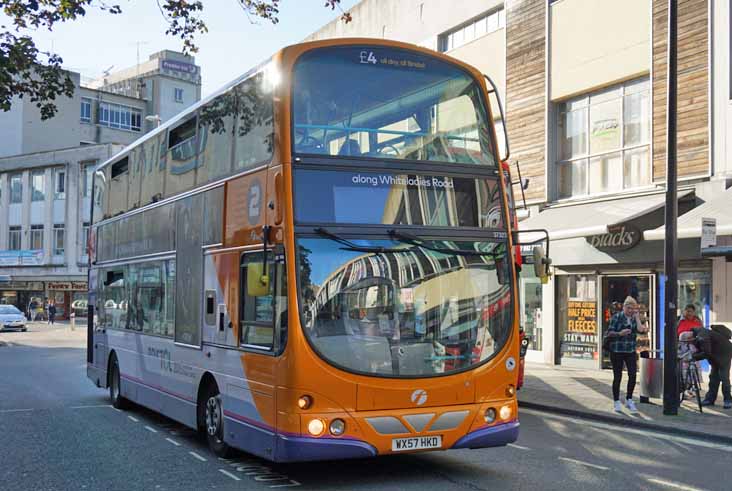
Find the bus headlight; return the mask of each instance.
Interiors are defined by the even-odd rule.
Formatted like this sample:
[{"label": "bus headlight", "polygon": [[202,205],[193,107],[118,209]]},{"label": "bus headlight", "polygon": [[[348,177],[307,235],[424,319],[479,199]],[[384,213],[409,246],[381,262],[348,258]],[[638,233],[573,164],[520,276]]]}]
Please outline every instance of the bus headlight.
[{"label": "bus headlight", "polygon": [[314,436],[320,436],[324,432],[325,428],[325,423],[320,419],[311,419],[307,427],[309,433]]},{"label": "bus headlight", "polygon": [[506,405],[505,405],[500,408],[499,415],[502,420],[506,421],[510,419],[512,415],[512,410],[510,406]]},{"label": "bus headlight", "polygon": [[298,399],[297,403],[299,408],[303,410],[310,408],[312,404],[313,400],[311,396],[307,395],[303,395],[298,398]]},{"label": "bus headlight", "polygon": [[486,410],[484,416],[486,423],[490,424],[494,422],[496,418],[496,409],[491,407]]},{"label": "bus headlight", "polygon": [[335,419],[330,423],[329,428],[331,434],[335,436],[341,436],[345,431],[345,422],[341,419]]}]

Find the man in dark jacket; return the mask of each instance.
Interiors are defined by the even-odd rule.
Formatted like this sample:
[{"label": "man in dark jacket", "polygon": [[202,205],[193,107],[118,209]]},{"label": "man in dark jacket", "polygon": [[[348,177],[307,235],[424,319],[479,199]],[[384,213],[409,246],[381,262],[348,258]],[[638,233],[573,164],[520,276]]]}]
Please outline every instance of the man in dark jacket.
[{"label": "man in dark jacket", "polygon": [[694,328],[693,332],[696,338],[696,344],[700,351],[694,355],[694,359],[702,359],[706,358],[711,364],[711,370],[709,382],[709,389],[702,404],[706,406],[713,406],[717,397],[720,383],[721,383],[725,409],[732,409],[732,393],[730,385],[730,367],[732,363],[732,342],[719,332],[702,328]]}]

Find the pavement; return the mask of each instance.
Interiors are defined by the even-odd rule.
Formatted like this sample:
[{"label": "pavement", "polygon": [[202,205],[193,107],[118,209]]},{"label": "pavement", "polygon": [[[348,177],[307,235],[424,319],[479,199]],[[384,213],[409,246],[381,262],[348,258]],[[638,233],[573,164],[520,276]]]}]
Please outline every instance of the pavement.
[{"label": "pavement", "polygon": [[[613,411],[612,388],[612,372],[608,370],[591,370],[547,365],[527,362],[525,369],[525,382],[518,394],[520,407],[536,409],[571,416],[586,418],[634,427],[704,438],[732,444],[732,410],[722,409],[721,393],[715,407],[705,407],[700,414],[696,401],[684,401],[679,409],[678,415],[670,416],[663,414],[663,400],[650,398],[650,404],[639,404],[640,376],[633,396],[640,414],[632,415],[625,409],[621,415]],[[623,398],[627,382],[627,374],[624,374],[621,386],[621,396]],[[702,388],[702,398],[706,392],[707,386],[705,378]]]},{"label": "pavement", "polygon": [[278,465],[241,453],[226,461],[213,456],[195,432],[150,410],[137,406],[123,412],[110,407],[107,391],[95,387],[85,376],[85,330],[70,331],[69,327],[37,325],[24,332],[1,332],[0,339],[8,343],[0,349],[0,490],[170,490],[179,491],[209,489],[230,490],[269,490],[283,488],[371,491],[394,490],[405,491],[574,490],[727,491],[732,477],[732,445],[700,439],[660,433],[526,408],[521,409],[521,431],[517,443],[502,448],[442,451],[388,456],[359,460]]}]

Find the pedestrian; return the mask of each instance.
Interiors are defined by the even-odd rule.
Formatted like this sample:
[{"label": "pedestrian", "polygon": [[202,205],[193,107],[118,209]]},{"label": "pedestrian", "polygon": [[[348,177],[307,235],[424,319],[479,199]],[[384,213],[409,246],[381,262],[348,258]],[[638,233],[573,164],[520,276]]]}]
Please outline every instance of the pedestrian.
[{"label": "pedestrian", "polygon": [[38,304],[34,297],[30,302],[28,306],[28,320],[32,322],[36,321],[35,320]]},{"label": "pedestrian", "polygon": [[620,401],[620,386],[622,378],[623,366],[628,370],[628,381],[626,395],[626,406],[629,411],[634,414],[638,412],[634,402],[632,398],[636,382],[637,366],[637,358],[636,351],[638,334],[647,333],[649,328],[641,319],[639,313],[639,305],[633,297],[629,296],[624,301],[622,310],[614,315],[610,321],[606,335],[609,339],[610,358],[613,370],[613,382],[612,387],[614,403],[613,407],[616,412],[622,412],[622,405]]},{"label": "pedestrian", "polygon": [[48,307],[48,324],[53,325],[55,320],[55,316],[57,311],[54,301],[50,301]]},{"label": "pedestrian", "polygon": [[711,406],[715,404],[721,382],[724,409],[732,409],[732,392],[730,384],[730,369],[732,362],[732,341],[719,330],[700,328],[693,329],[699,351],[694,355],[694,359],[707,359],[711,366],[709,381],[709,389],[702,403],[703,406]]},{"label": "pedestrian", "polygon": [[696,308],[694,304],[688,304],[685,308],[683,316],[678,325],[677,330],[677,336],[681,336],[682,333],[687,332],[691,332],[693,328],[698,328],[703,327],[701,321],[696,313]]}]

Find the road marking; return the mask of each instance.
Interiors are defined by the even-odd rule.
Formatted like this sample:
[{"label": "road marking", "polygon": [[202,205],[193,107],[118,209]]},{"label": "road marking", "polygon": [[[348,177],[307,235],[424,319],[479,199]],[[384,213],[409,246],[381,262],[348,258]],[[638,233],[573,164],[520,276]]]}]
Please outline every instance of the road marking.
[{"label": "road marking", "polygon": [[155,429],[149,426],[145,426],[145,429],[153,433],[157,433],[159,432]]},{"label": "road marking", "polygon": [[223,469],[218,469],[220,470],[218,471],[234,480],[239,481],[241,481],[241,478]]},{"label": "road marking", "polygon": [[188,453],[200,461],[205,462],[207,462],[207,459],[201,456],[195,452],[191,451]]},{"label": "road marking", "polygon": [[656,484],[670,488],[685,491],[703,491],[702,489],[682,484],[667,481],[655,478],[647,477],[646,476],[645,480],[650,483]]},{"label": "road marking", "polygon": [[576,424],[580,421],[584,425],[591,427],[643,436],[647,437],[650,436],[663,440],[692,445],[700,447],[728,452],[732,452],[732,445],[712,442],[692,437],[688,437],[672,435],[652,430],[646,430],[621,426],[623,424],[612,424],[599,422],[587,419],[581,419],[530,409],[522,409],[521,412],[534,415],[543,418],[564,421]]},{"label": "road marking", "polygon": [[608,467],[597,465],[574,459],[565,457],[559,457],[559,460],[562,460],[568,462],[593,468],[601,470],[610,470]]},{"label": "road marking", "polygon": [[34,411],[34,409],[3,409],[5,410],[0,410],[0,413],[8,413],[23,412],[27,412]]},{"label": "road marking", "polygon": [[132,416],[129,416],[128,414],[128,418],[132,421],[137,423],[138,422],[140,421],[136,418]]},{"label": "road marking", "polygon": [[96,408],[109,408],[113,406],[109,405],[81,405],[79,406],[72,406],[68,408],[71,409],[77,409]]},{"label": "road marking", "polygon": [[511,444],[508,444],[509,447],[517,449],[522,450],[528,451],[531,450],[530,448],[515,444],[509,443]]},{"label": "road marking", "polygon": [[181,444],[169,438],[165,438],[165,440],[172,444],[176,446],[181,446]]}]

